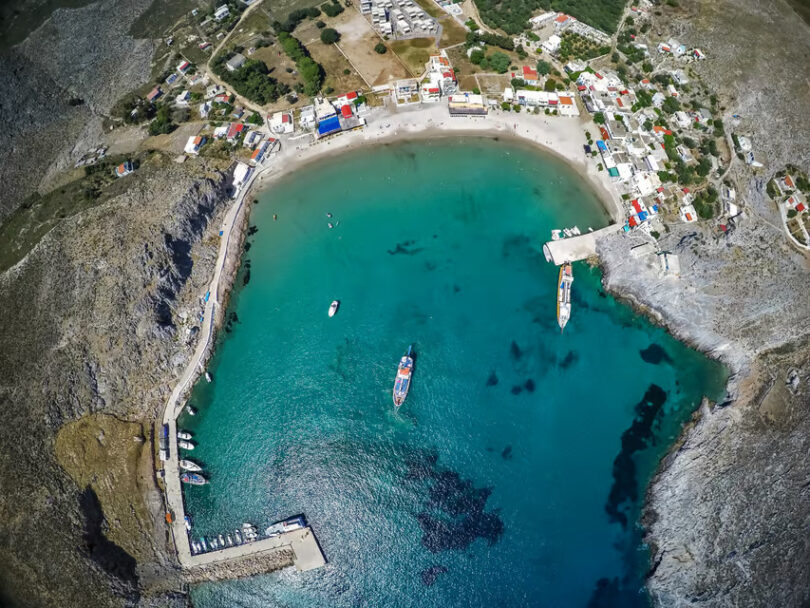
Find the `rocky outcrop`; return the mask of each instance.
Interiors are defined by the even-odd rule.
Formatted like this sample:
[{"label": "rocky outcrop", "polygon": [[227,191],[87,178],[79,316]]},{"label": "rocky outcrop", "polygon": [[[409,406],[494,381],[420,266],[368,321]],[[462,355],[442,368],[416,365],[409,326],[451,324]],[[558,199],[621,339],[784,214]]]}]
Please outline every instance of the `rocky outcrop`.
[{"label": "rocky outcrop", "polygon": [[[68,422],[99,412],[143,425],[144,434],[125,430],[122,440],[144,442],[132,454],[149,462],[149,421],[154,419],[192,350],[185,345],[194,333],[202,295],[213,271],[219,241],[215,233],[226,199],[226,178],[197,160],[183,165],[146,167],[135,174],[126,192],[93,209],[62,221],[18,264],[0,276],[0,302],[4,326],[0,338],[0,369],[4,370],[0,392],[0,470],[4,471],[0,510],[4,524],[0,547],[0,598],[9,606],[109,606],[150,605],[148,582],[171,572],[165,529],[159,526],[162,504],[151,469],[143,490],[153,517],[134,519],[116,511],[131,508],[133,501],[106,502],[103,474],[89,476],[86,465],[95,449],[103,450],[113,435],[109,426],[84,434],[65,453],[81,450],[77,467],[59,467],[55,452],[55,435]],[[133,521],[147,529],[131,531]],[[109,467],[116,468],[118,460],[110,457]]]}]

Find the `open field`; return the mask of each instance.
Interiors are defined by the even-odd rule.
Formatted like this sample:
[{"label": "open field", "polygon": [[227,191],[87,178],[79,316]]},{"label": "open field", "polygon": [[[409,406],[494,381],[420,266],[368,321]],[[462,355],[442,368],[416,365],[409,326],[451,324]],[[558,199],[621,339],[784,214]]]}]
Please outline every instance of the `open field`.
[{"label": "open field", "polygon": [[443,10],[432,0],[415,0],[417,4],[423,8],[429,15],[437,19],[442,27],[442,33],[439,43],[439,48],[444,48],[462,43],[466,40],[467,29],[459,23],[450,15]]},{"label": "open field", "polygon": [[[283,22],[288,14],[294,10],[317,6],[321,6],[327,0],[272,0],[265,1],[262,8],[270,14],[273,20],[278,20]],[[324,19],[325,15],[321,15],[320,19]]]},{"label": "open field", "polygon": [[[331,87],[337,94],[368,87],[362,77],[354,70],[349,62],[335,45],[322,43],[320,39],[321,30],[316,27],[314,21],[304,21],[295,31],[295,35],[309,51],[313,59],[323,67],[326,75],[323,86],[324,91]],[[344,70],[349,70],[349,74],[345,74]]]},{"label": "open field", "polygon": [[390,51],[382,55],[375,52],[373,47],[382,40],[373,29],[364,16],[354,9],[348,9],[335,18],[327,21],[328,25],[336,29],[341,35],[341,39],[338,44],[340,48],[364,79],[373,86],[384,84],[397,79],[406,78],[410,76],[409,72],[396,56]]},{"label": "open field", "polygon": [[504,89],[506,87],[510,85],[510,74],[497,75],[491,74],[487,74],[485,75],[476,75],[475,78],[482,93],[501,93]]},{"label": "open field", "polygon": [[433,38],[417,38],[411,39],[394,41],[389,43],[390,50],[397,54],[410,71],[413,76],[419,76],[424,72],[426,64],[431,54],[437,52]]}]

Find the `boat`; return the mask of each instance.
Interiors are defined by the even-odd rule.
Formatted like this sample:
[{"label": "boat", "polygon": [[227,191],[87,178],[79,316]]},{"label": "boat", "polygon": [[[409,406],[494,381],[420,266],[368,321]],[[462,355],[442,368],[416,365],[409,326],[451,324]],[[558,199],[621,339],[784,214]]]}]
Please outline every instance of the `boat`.
[{"label": "boat", "polygon": [[223,547],[226,546],[225,541],[225,540],[222,534],[220,534],[219,533],[218,538],[219,545]]},{"label": "boat", "polygon": [[218,548],[218,544],[216,538],[212,538],[210,544],[212,549],[216,549]]},{"label": "boat", "polygon": [[329,222],[328,223],[328,228],[333,229],[331,228],[335,228],[334,227],[333,223]]},{"label": "boat", "polygon": [[209,482],[201,475],[197,473],[187,472],[181,475],[180,480],[184,483],[194,485],[204,485]]},{"label": "boat", "polygon": [[228,547],[229,546],[233,546],[234,544],[234,542],[230,534],[227,534],[226,539]]},{"label": "boat", "polygon": [[337,312],[339,308],[340,304],[339,300],[336,300],[332,301],[329,308],[328,315],[330,318],[334,316]]},{"label": "boat", "polygon": [[184,521],[186,529],[190,531],[192,527],[192,521],[190,515],[186,514],[184,517]]},{"label": "boat", "polygon": [[196,463],[192,461],[185,459],[180,459],[179,464],[180,468],[187,471],[198,472],[202,471],[202,467]]},{"label": "boat", "polygon": [[551,231],[551,237],[553,241],[556,241],[561,239],[561,230],[557,229]]},{"label": "boat", "polygon": [[196,447],[195,446],[192,442],[184,440],[180,440],[179,442],[178,440],[178,447],[184,449],[188,450],[192,450]]},{"label": "boat", "polygon": [[270,525],[265,531],[266,537],[272,537],[306,527],[306,522],[302,516],[298,516]]},{"label": "boat", "polygon": [[328,218],[332,218],[332,213],[328,212],[326,214],[327,219]]},{"label": "boat", "polygon": [[200,539],[200,543],[202,547],[203,551],[208,551],[208,545],[207,545],[205,537],[203,537]]},{"label": "boat", "polygon": [[566,262],[560,268],[558,284],[557,305],[557,320],[562,332],[570,318],[571,312],[571,285],[573,281],[572,267],[570,263]]},{"label": "boat", "polygon": [[178,439],[187,440],[191,440],[192,438],[192,434],[186,431],[178,431],[177,433],[177,437]]},{"label": "boat", "polygon": [[212,377],[210,373],[206,371],[205,374],[205,378],[209,383],[212,382]]},{"label": "boat", "polygon": [[412,355],[412,344],[408,349],[407,353],[400,360],[396,377],[393,389],[393,401],[396,407],[399,407],[406,399],[410,386],[414,363]]},{"label": "boat", "polygon": [[192,416],[194,416],[197,414],[197,410],[194,408],[189,404],[190,405],[186,405],[185,409],[188,414]]},{"label": "boat", "polygon": [[236,538],[236,543],[241,545],[243,541],[239,531],[238,530],[234,532],[235,540]]}]

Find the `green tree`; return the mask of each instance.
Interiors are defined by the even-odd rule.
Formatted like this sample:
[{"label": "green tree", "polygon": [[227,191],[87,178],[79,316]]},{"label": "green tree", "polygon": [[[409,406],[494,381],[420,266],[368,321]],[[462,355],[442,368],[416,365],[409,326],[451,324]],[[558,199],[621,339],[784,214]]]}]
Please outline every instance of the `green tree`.
[{"label": "green tree", "polygon": [[536,69],[539,75],[548,75],[551,71],[551,65],[548,61],[541,60],[537,62]]},{"label": "green tree", "polygon": [[596,124],[604,124],[605,122],[605,117],[603,113],[601,112],[597,112],[593,115],[593,119]]},{"label": "green tree", "polygon": [[473,50],[470,56],[470,62],[475,65],[480,65],[486,56],[482,50],[477,49]]},{"label": "green tree", "polygon": [[662,108],[666,113],[671,114],[675,113],[676,111],[680,110],[680,103],[677,98],[673,97],[667,97],[664,101]]},{"label": "green tree", "polygon": [[333,28],[326,28],[321,31],[320,38],[322,43],[327,44],[332,44],[337,43],[340,39],[340,35],[338,31]]},{"label": "green tree", "polygon": [[506,73],[510,64],[509,56],[499,51],[497,51],[488,57],[489,67],[497,73]]},{"label": "green tree", "polygon": [[381,42],[379,42],[375,45],[374,49],[376,53],[380,54],[384,54],[387,52],[387,48],[385,44]]},{"label": "green tree", "polygon": [[548,78],[545,83],[544,86],[544,90],[547,92],[552,92],[556,91],[557,84],[555,80],[551,78]]}]

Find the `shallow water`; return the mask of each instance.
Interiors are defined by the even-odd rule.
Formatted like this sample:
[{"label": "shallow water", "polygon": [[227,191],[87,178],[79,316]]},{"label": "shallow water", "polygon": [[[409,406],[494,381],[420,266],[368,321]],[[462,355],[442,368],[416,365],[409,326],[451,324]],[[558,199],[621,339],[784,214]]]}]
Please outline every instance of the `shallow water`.
[{"label": "shallow water", "polygon": [[[230,321],[210,366],[215,382],[198,384],[192,397],[200,415],[180,420],[200,445],[192,455],[205,463],[212,484],[184,489],[196,536],[215,534],[251,521],[263,525],[302,512],[310,522],[330,563],[325,568],[301,574],[291,570],[241,581],[198,586],[192,594],[196,607],[280,605],[286,607],[347,606],[644,606],[643,573],[648,561],[636,525],[640,498],[657,462],[704,394],[718,398],[726,381],[723,368],[681,344],[602,292],[598,271],[575,263],[572,320],[561,335],[555,319],[556,268],[546,263],[540,249],[554,227],[603,227],[608,219],[582,179],[557,160],[515,144],[477,139],[452,139],[373,148],[314,165],[283,180],[261,196],[251,218],[255,227],[229,310]],[[400,412],[394,412],[390,394],[397,361],[411,342],[418,353],[412,390]],[[341,300],[340,312],[331,320],[326,313],[332,299]]]}]

